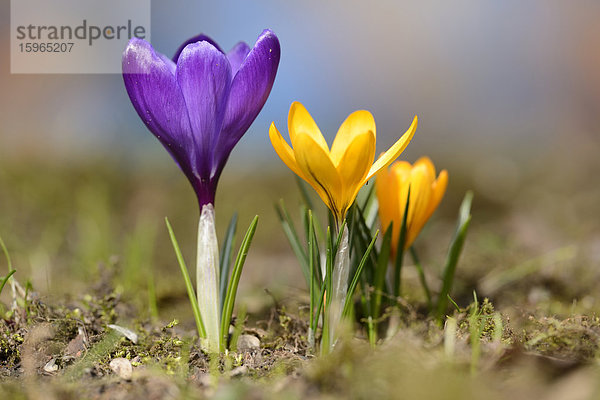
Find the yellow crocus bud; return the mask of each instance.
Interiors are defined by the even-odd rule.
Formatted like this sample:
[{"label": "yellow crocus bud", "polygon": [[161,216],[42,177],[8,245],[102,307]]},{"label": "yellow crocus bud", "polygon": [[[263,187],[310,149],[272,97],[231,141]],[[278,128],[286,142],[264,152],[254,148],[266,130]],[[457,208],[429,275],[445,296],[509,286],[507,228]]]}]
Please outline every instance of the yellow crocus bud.
[{"label": "yellow crocus bud", "polygon": [[437,178],[435,168],[431,160],[427,157],[422,157],[413,165],[405,161],[398,161],[392,164],[390,168],[386,168],[380,171],[376,178],[376,192],[379,203],[379,215],[383,230],[387,230],[391,222],[393,222],[392,247],[393,253],[396,254],[396,248],[398,243],[403,216],[410,186],[410,200],[406,224],[406,238],[404,246],[405,250],[410,247],[427,221],[438,206],[445,193],[448,181],[448,174],[446,170],[442,170]]}]

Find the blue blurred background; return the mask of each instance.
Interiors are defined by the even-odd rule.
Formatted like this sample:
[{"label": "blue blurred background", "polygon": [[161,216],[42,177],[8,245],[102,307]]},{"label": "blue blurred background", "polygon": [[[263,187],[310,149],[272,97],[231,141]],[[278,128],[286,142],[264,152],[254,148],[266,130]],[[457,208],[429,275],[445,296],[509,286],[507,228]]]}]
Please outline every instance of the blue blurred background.
[{"label": "blue blurred background", "polygon": [[[444,158],[459,158],[467,151],[483,159],[531,157],[561,142],[563,135],[570,141],[595,140],[600,120],[600,3],[596,1],[408,1],[312,1],[292,2],[270,1],[152,1],[152,43],[160,51],[171,55],[182,41],[200,31],[210,35],[227,50],[241,39],[251,44],[266,26],[274,30],[282,43],[282,57],[276,82],[265,108],[233,154],[231,163],[266,162],[280,164],[268,142],[268,125],[273,120],[284,130],[289,103],[297,99],[305,104],[330,141],[342,120],[354,109],[364,108],[374,112],[378,127],[378,151],[382,151],[404,132],[415,114],[421,119],[418,133],[407,153],[409,159],[425,153]],[[0,124],[0,157],[34,154],[64,158],[88,157],[106,152],[128,158],[154,152],[161,163],[168,158],[142,124],[130,104],[119,75],[11,75],[9,71],[9,1],[4,0],[1,7]]]}]

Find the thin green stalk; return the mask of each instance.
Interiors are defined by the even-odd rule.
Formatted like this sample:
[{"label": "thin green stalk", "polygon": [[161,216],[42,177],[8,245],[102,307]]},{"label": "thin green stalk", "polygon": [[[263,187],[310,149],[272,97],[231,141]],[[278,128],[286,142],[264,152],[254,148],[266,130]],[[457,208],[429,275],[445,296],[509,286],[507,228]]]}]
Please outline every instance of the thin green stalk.
[{"label": "thin green stalk", "polygon": [[227,289],[221,320],[221,351],[223,352],[225,349],[229,327],[232,315],[239,282],[244,264],[257,227],[259,217],[257,214],[252,221],[243,239],[238,252],[232,272],[231,278]]},{"label": "thin green stalk", "polygon": [[432,309],[432,302],[431,293],[428,286],[425,276],[424,271],[418,257],[415,249],[411,245],[410,252],[412,257],[419,276],[420,281],[424,290],[426,296],[428,309],[430,312]]},{"label": "thin green stalk", "polygon": [[[306,205],[309,210],[315,210],[314,204],[312,200],[308,191],[307,190],[305,182],[299,177],[295,173],[294,175],[296,181],[301,193],[301,195]],[[315,218],[314,224],[315,230],[317,235],[320,240],[324,240],[324,231],[318,218]]]},{"label": "thin green stalk", "polygon": [[358,266],[352,281],[350,284],[344,306],[343,311],[343,315],[347,316],[351,308],[352,300],[353,295],[359,280],[361,277],[363,269],[374,246],[379,233],[377,230],[374,236],[363,256]]},{"label": "thin green stalk", "polygon": [[14,270],[10,270],[8,274],[0,281],[0,294],[1,294],[5,285],[10,278],[16,271],[16,270],[12,269]]},{"label": "thin green stalk", "polygon": [[203,323],[197,299],[192,282],[189,275],[188,270],[183,257],[178,243],[171,225],[167,217],[165,220],[170,237],[177,259],[182,274],[185,282],[187,292],[192,308],[198,332],[200,338],[206,338],[206,332]]},{"label": "thin green stalk", "polygon": [[402,219],[399,237],[398,242],[396,247],[397,251],[394,268],[394,272],[393,291],[395,297],[398,298],[401,293],[401,272],[403,264],[404,253],[404,249],[406,241],[407,227],[407,218],[410,200],[410,188],[409,186],[407,197],[404,213]]},{"label": "thin green stalk", "polygon": [[325,302],[325,296],[326,284],[322,284],[319,296],[319,301],[315,315],[315,317],[313,320],[313,325],[312,327],[313,331],[316,331],[319,317],[322,313]]},{"label": "thin green stalk", "polygon": [[[2,247],[7,263],[8,274],[6,278],[6,282],[4,284],[9,280],[11,281],[11,286],[13,298],[14,302],[16,298],[16,294],[15,283],[14,278],[10,279],[14,273],[15,272],[10,272],[13,271],[12,262],[10,255],[6,246],[1,236],[0,238],[0,247]],[[1,289],[0,292],[1,294]]]},{"label": "thin green stalk", "polygon": [[9,272],[14,269],[12,267],[12,262],[7,248],[1,236],[0,239],[0,248],[1,246],[7,261],[7,267]]},{"label": "thin green stalk", "polygon": [[275,204],[275,208],[280,220],[281,225],[293,251],[300,264],[304,276],[308,287],[310,285],[310,281],[308,261],[308,257],[295,229],[293,222],[284,204],[283,200],[281,200],[279,205]]},{"label": "thin green stalk", "polygon": [[373,320],[372,316],[368,316],[367,321],[367,333],[369,341],[370,346],[375,348],[377,340],[377,335],[376,326]]},{"label": "thin green stalk", "polygon": [[391,224],[390,227],[384,234],[375,271],[375,278],[373,282],[374,288],[374,295],[373,308],[371,311],[371,316],[376,320],[378,320],[380,315],[382,299],[385,288],[385,277],[388,265],[389,257],[391,249],[391,242],[393,227]]},{"label": "thin green stalk", "polygon": [[449,248],[444,271],[442,288],[436,306],[436,316],[437,320],[441,325],[447,306],[447,300],[452,287],[455,273],[460,255],[462,251],[471,219],[470,213],[473,194],[470,190],[464,198],[460,208],[455,234]]},{"label": "thin green stalk", "polygon": [[315,317],[314,313],[315,299],[315,279],[316,279],[314,267],[314,242],[313,238],[314,234],[313,218],[312,211],[308,209],[308,237],[309,259],[310,280],[309,291],[310,298],[309,313],[309,325],[308,340],[310,348],[314,348],[314,336],[315,332],[312,329]]}]

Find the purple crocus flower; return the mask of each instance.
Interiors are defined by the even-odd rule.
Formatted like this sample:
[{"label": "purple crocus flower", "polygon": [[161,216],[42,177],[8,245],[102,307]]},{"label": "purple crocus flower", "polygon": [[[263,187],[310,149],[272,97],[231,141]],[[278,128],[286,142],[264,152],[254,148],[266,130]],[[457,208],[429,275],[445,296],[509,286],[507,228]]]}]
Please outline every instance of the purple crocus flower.
[{"label": "purple crocus flower", "polygon": [[217,183],[224,166],[233,148],[250,126],[266,102],[274,81],[280,58],[280,46],[276,35],[269,29],[260,34],[253,49],[241,41],[226,53],[211,39],[204,35],[195,36],[184,43],[177,51],[172,60],[154,50],[148,42],[135,38],[131,39],[123,55],[122,63],[125,86],[135,109],[148,128],[170,153],[193,186],[201,208],[207,204],[214,204]]}]

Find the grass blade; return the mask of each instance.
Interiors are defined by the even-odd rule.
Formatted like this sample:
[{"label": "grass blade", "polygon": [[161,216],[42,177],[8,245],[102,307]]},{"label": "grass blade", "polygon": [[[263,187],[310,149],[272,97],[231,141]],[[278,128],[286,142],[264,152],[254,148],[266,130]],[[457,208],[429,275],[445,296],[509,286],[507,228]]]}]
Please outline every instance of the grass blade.
[{"label": "grass blade", "polygon": [[401,292],[401,272],[403,264],[404,253],[404,249],[406,241],[407,227],[407,218],[410,200],[410,186],[409,186],[406,203],[402,220],[398,242],[396,248],[396,257],[394,266],[394,270],[393,293],[396,298],[400,296]]},{"label": "grass blade", "polygon": [[361,276],[362,271],[366,263],[373,248],[379,233],[379,231],[377,231],[372,239],[365,252],[358,266],[348,289],[342,315],[347,316],[351,309],[352,299],[355,290],[359,280]]},{"label": "grass blade", "polygon": [[393,229],[393,225],[391,223],[389,228],[384,234],[375,271],[373,284],[374,288],[374,295],[373,308],[371,314],[373,319],[377,320],[379,317],[381,309],[382,295],[385,290],[385,280],[391,248],[391,242]]},{"label": "grass blade", "polygon": [[0,278],[1,279],[0,284],[0,294],[1,294],[5,285],[13,274],[17,271],[13,269],[9,271],[9,272],[4,278]]},{"label": "grass blade", "polygon": [[410,253],[413,259],[413,261],[417,270],[420,282],[422,286],[426,296],[428,311],[431,312],[432,310],[432,299],[431,292],[427,283],[425,275],[424,270],[414,247],[412,245],[410,248]]},{"label": "grass blade", "polygon": [[310,284],[310,277],[308,257],[304,248],[298,236],[292,220],[291,219],[285,207],[283,200],[281,200],[279,205],[274,205],[277,212],[283,229],[295,255],[299,262],[308,287]]},{"label": "grass blade", "polygon": [[198,332],[200,338],[206,338],[206,332],[202,320],[195,291],[191,280],[183,257],[178,243],[171,225],[167,217],[165,220],[172,244],[173,247],[176,254],[177,260],[185,282],[187,292],[192,308]]},{"label": "grass blade", "polygon": [[[364,215],[367,226],[371,229],[374,227],[377,217],[379,206],[378,200],[375,195],[375,185],[371,185],[366,193],[364,203],[362,207],[360,207]],[[358,206],[355,201],[355,205]]]},{"label": "grass blade", "polygon": [[[315,210],[314,204],[308,191],[306,184],[301,178],[294,174],[295,179],[298,186],[300,190],[302,198],[307,208],[311,210]],[[318,218],[315,218],[314,221],[315,230],[319,239],[324,241],[324,232]]]},{"label": "grass blade", "polygon": [[453,239],[450,245],[444,270],[442,290],[439,295],[436,310],[436,318],[441,324],[447,305],[447,301],[453,282],[458,260],[462,251],[468,229],[471,219],[470,211],[473,197],[473,193],[469,190],[466,194],[460,208],[456,231]]},{"label": "grass blade", "polygon": [[219,303],[220,309],[223,309],[224,300],[227,287],[227,283],[229,279],[230,266],[233,248],[235,241],[235,236],[237,228],[238,214],[234,213],[231,219],[226,232],[220,256],[220,272]]},{"label": "grass blade", "polygon": [[228,332],[236,297],[239,282],[244,264],[254,235],[256,230],[259,218],[257,214],[252,221],[241,243],[232,271],[231,278],[228,285],[221,320],[221,342],[222,350],[223,352],[226,345]]},{"label": "grass blade", "polygon": [[315,273],[315,268],[314,247],[313,233],[314,231],[312,210],[308,210],[308,237],[309,259],[310,282],[309,289],[310,304],[309,305],[309,326],[310,328],[308,336],[308,340],[310,348],[314,348],[314,332],[312,328],[315,318],[319,318],[314,316],[315,299],[315,282],[316,278]]},{"label": "grass blade", "polygon": [[12,266],[12,262],[7,248],[1,236],[0,239],[0,246],[2,249],[4,253],[7,263],[8,271],[9,271],[13,270]]}]

